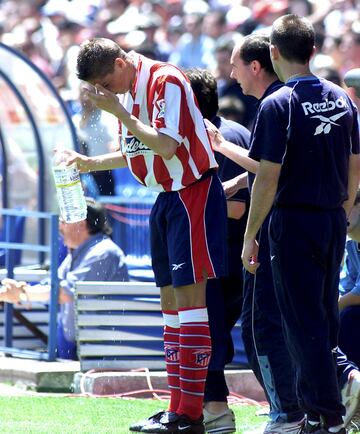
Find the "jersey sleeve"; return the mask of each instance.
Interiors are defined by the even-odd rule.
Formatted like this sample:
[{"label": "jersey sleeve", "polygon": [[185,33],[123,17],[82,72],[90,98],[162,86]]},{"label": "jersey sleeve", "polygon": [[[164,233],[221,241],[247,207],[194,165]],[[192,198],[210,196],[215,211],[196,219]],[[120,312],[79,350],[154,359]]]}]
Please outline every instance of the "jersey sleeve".
[{"label": "jersey sleeve", "polygon": [[178,78],[169,75],[159,77],[153,82],[151,95],[153,96],[149,102],[152,107],[152,114],[150,110],[152,121],[152,125],[160,132],[171,137],[179,143],[181,143],[184,138],[182,134],[182,125],[184,115],[187,111],[187,103],[185,93],[182,88],[183,85]]},{"label": "jersey sleeve", "polygon": [[272,162],[281,164],[286,153],[287,137],[287,123],[285,120],[287,116],[283,107],[280,106],[275,99],[270,98],[266,98],[260,106],[256,120],[250,146],[249,156],[258,161],[262,159]]}]

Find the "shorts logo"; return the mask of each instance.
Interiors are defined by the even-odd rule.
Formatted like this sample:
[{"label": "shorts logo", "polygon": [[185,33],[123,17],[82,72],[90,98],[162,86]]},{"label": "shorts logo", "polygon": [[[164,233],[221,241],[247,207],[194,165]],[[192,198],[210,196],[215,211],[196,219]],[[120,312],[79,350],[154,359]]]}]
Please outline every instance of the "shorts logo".
[{"label": "shorts logo", "polygon": [[165,348],[165,354],[166,360],[176,362],[180,361],[179,360],[179,348],[174,346],[168,345],[166,345]]},{"label": "shorts logo", "polygon": [[163,99],[157,100],[155,104],[158,110],[157,119],[164,118],[165,116],[165,106],[166,108],[165,100]]},{"label": "shorts logo", "polygon": [[319,115],[313,116],[310,118],[315,118],[320,120],[321,123],[317,127],[315,132],[314,135],[318,135],[322,133],[327,134],[331,131],[331,129],[332,125],[336,126],[340,126],[335,121],[337,120],[347,113],[347,111],[346,111],[339,113],[330,117],[326,117],[322,115]]},{"label": "shorts logo", "polygon": [[195,356],[195,363],[200,366],[207,367],[209,363],[211,355],[211,353],[210,351],[198,350],[193,353]]},{"label": "shorts logo", "polygon": [[176,271],[182,268],[183,265],[185,265],[185,263],[182,263],[178,264],[172,264],[172,271]]}]

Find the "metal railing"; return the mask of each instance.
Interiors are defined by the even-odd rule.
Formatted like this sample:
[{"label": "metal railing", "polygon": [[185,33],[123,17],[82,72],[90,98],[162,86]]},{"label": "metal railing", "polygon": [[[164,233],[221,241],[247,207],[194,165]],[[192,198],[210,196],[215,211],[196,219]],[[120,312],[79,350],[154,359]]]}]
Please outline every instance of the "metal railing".
[{"label": "metal railing", "polygon": [[[39,252],[49,253],[50,265],[50,279],[51,291],[49,303],[49,326],[47,352],[41,352],[17,348],[13,348],[13,330],[14,308],[12,304],[5,303],[5,323],[4,346],[0,346],[0,351],[9,354],[22,357],[43,360],[52,361],[56,359],[56,336],[57,322],[58,298],[58,215],[52,213],[33,211],[0,209],[0,215],[4,216],[3,220],[3,224],[5,228],[5,240],[0,242],[0,248],[5,249],[5,265],[8,278],[14,278],[14,256],[15,250],[27,250]],[[49,240],[49,245],[43,244],[29,244],[12,241],[11,231],[14,221],[17,217],[45,219],[49,221],[49,227],[50,233]]]}]

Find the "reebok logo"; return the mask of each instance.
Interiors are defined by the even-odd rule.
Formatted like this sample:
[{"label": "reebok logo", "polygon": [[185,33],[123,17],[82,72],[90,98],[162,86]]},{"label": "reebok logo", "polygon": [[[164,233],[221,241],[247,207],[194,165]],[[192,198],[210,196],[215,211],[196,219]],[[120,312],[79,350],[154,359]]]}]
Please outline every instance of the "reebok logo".
[{"label": "reebok logo", "polygon": [[176,271],[182,268],[183,265],[185,265],[185,263],[182,263],[178,264],[172,264],[172,271]]},{"label": "reebok logo", "polygon": [[[312,115],[310,118],[319,119],[320,123],[316,128],[314,135],[324,134],[328,134],[331,130],[332,126],[340,126],[335,122],[343,116],[348,112],[349,106],[347,101],[344,96],[341,96],[334,101],[326,99],[324,101],[317,103],[305,102],[301,104],[304,112],[305,116]],[[347,109],[339,113],[334,114],[331,116],[325,116],[323,113],[331,112],[337,109]]]},{"label": "reebok logo", "polygon": [[337,120],[347,113],[347,111],[346,111],[339,113],[330,117],[326,117],[322,115],[313,116],[310,118],[315,118],[320,120],[321,121],[320,125],[318,125],[315,131],[314,135],[318,135],[322,133],[327,134],[331,131],[331,129],[332,125],[336,126],[340,126],[335,121]]},{"label": "reebok logo", "polygon": [[346,100],[342,95],[341,97],[334,101],[330,101],[327,99],[324,101],[317,103],[315,103],[305,102],[301,104],[302,107],[306,116],[310,114],[322,113],[335,110],[337,108],[349,108]]}]

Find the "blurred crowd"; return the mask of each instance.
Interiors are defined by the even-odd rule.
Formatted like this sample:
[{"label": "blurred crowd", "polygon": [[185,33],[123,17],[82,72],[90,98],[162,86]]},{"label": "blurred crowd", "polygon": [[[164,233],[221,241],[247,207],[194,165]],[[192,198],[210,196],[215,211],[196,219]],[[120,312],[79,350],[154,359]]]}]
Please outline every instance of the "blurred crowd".
[{"label": "blurred crowd", "polygon": [[275,18],[289,12],[308,17],[314,25],[317,33],[317,54],[313,60],[313,71],[340,84],[345,71],[360,66],[360,1],[354,0],[135,0],[0,0],[0,41],[21,51],[35,63],[51,80],[69,106],[72,116],[82,112],[79,96],[79,82],[76,76],[76,60],[79,44],[90,37],[107,37],[115,40],[126,50],[135,50],[149,57],[171,62],[182,68],[196,67],[205,68],[214,73],[218,81],[221,113],[250,127],[254,111],[253,102],[250,97],[244,97],[237,83],[230,79],[230,57],[234,42],[243,35],[255,32],[267,32]]}]

